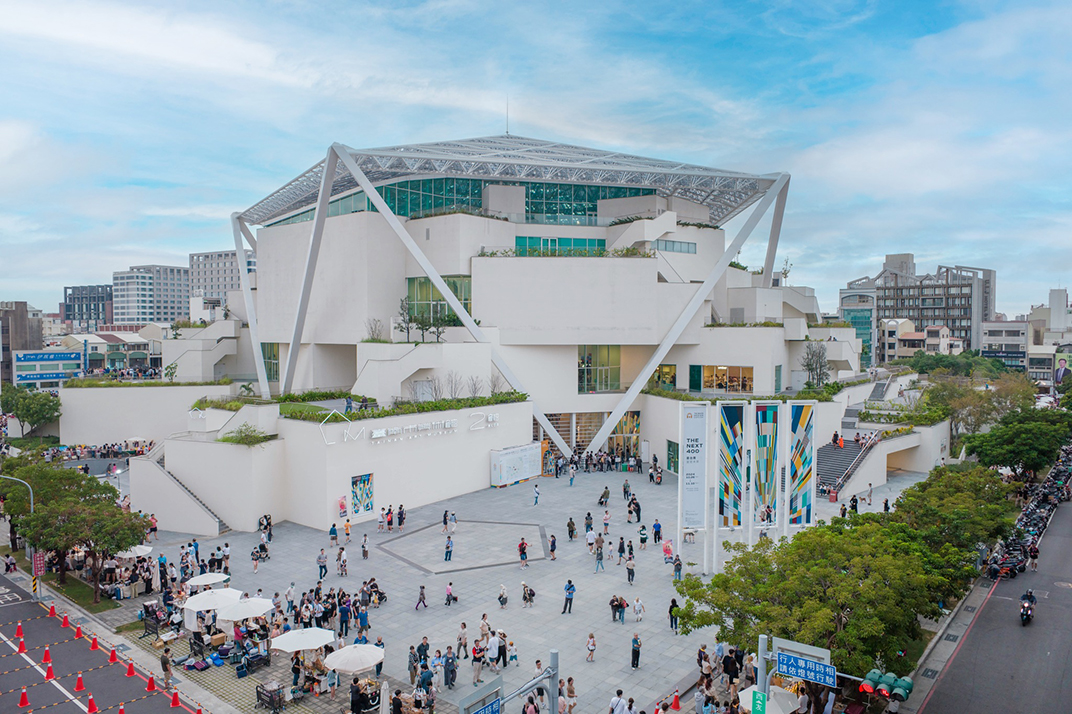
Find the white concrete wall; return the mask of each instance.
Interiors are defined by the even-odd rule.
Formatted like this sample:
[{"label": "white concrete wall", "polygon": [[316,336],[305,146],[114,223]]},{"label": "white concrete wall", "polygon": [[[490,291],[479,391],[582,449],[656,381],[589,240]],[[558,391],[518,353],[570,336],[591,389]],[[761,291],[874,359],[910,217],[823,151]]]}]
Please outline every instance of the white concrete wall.
[{"label": "white concrete wall", "polygon": [[[254,447],[183,439],[169,439],[165,447],[167,467],[235,530],[255,530],[258,516],[270,512],[276,521],[287,520],[325,530],[339,519],[338,498],[345,497],[350,510],[351,477],[372,472],[376,507],[371,513],[347,514],[353,523],[374,520],[379,508],[403,503],[410,508],[490,487],[490,450],[531,443],[532,409],[528,402],[471,409],[426,413],[326,425],[287,419],[278,419],[279,438]],[[409,432],[386,438],[372,438],[373,429],[410,426],[457,419],[457,428]]]},{"label": "white concrete wall", "polygon": [[892,469],[899,469],[916,472],[926,473],[939,464],[942,458],[949,459],[950,431],[950,426],[947,420],[931,426],[919,426],[914,428],[920,435],[920,446],[915,450],[891,453],[888,460],[888,467]]},{"label": "white concrete wall", "polygon": [[677,385],[679,389],[689,389],[689,365],[734,366],[753,366],[754,395],[772,394],[774,390],[774,365],[783,365],[783,389],[789,386],[789,371],[791,367],[788,357],[783,328],[777,327],[699,328],[699,344],[693,345],[678,344],[670,350],[662,364],[677,364]]},{"label": "white concrete wall", "polygon": [[219,531],[217,520],[194,500],[153,461],[143,457],[130,459],[130,492],[132,509],[147,514],[156,514],[159,529],[203,536],[217,536]]},{"label": "white concrete wall", "polygon": [[[680,404],[678,400],[642,394],[637,403],[641,413],[641,439],[649,441],[650,453],[658,455],[659,463],[664,469],[668,469],[667,450],[667,441],[680,442],[679,424]],[[717,431],[712,433],[712,438],[717,435]],[[709,444],[714,443],[709,438]]]},{"label": "white concrete wall", "polygon": [[159,442],[171,434],[188,429],[188,413],[192,404],[201,397],[223,397],[233,393],[233,385],[73,388],[59,389],[63,412],[59,423],[61,443],[97,445],[118,442],[134,437],[141,437]]}]

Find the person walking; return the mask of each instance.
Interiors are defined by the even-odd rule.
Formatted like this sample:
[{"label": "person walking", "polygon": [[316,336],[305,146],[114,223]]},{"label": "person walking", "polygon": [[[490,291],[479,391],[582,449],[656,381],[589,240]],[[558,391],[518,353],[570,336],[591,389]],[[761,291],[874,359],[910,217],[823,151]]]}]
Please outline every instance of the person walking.
[{"label": "person walking", "polygon": [[453,689],[456,680],[457,668],[457,659],[453,651],[451,646],[447,646],[446,652],[442,659],[443,678],[444,686],[448,689]]},{"label": "person walking", "polygon": [[161,655],[160,659],[162,675],[164,680],[164,689],[171,689],[172,679],[172,669],[170,657],[170,653],[171,651],[169,647],[165,647]]},{"label": "person walking", "polygon": [[427,610],[425,586],[420,584],[419,589],[419,595],[415,610],[418,610],[422,603]]},{"label": "person walking", "polygon": [[641,649],[642,643],[638,633],[634,632],[632,640],[631,663],[632,670],[635,670],[639,668]]},{"label": "person walking", "polygon": [[659,544],[662,539],[662,526],[657,519],[655,519],[652,526],[653,540],[654,544]]},{"label": "person walking", "polygon": [[594,662],[594,656],[597,646],[594,633],[590,632],[586,644],[587,653],[586,662]]},{"label": "person walking", "polygon": [[642,601],[639,596],[635,598],[633,605],[633,612],[635,616],[635,622],[641,622],[643,618],[643,615],[646,609]]},{"label": "person walking", "polygon": [[529,567],[527,561],[527,553],[528,545],[523,537],[518,546],[519,557],[521,564],[520,568],[524,569]]},{"label": "person walking", "polygon": [[646,526],[641,524],[638,530],[639,536],[639,549],[642,550],[646,549],[648,535]]},{"label": "person walking", "polygon": [[587,543],[590,554],[594,552],[594,546],[596,538],[595,530],[587,530],[585,538]]},{"label": "person walking", "polygon": [[[382,636],[379,636],[373,646],[379,647],[381,650],[385,650],[385,644],[382,639]],[[375,666],[375,673],[378,678],[382,672],[383,662],[382,660]]]},{"label": "person walking", "polygon": [[550,559],[555,562],[556,558],[556,552],[557,542],[556,537],[552,534],[549,539],[549,543]]},{"label": "person walking", "polygon": [[334,522],[329,529],[329,545],[334,546],[338,546],[338,533],[337,528]]},{"label": "person walking", "polygon": [[538,487],[538,484],[534,483],[533,486],[534,504],[532,505],[537,507],[540,494],[540,491]]},{"label": "person walking", "polygon": [[567,580],[567,584],[564,587],[565,596],[562,614],[566,614],[567,612],[572,613],[572,607],[576,589],[571,580]]},{"label": "person walking", "polygon": [[617,547],[618,559],[617,565],[621,565],[624,557],[625,557],[626,549],[624,537],[620,537],[619,543]]},{"label": "person walking", "polygon": [[445,593],[446,598],[445,603],[448,608],[450,606],[459,599],[453,595],[453,582],[448,582]]},{"label": "person walking", "polygon": [[568,539],[571,543],[575,539],[576,535],[576,526],[571,516],[567,523],[567,529]]},{"label": "person walking", "polygon": [[450,533],[453,534],[457,527],[457,522],[458,524],[456,513],[452,511],[449,518],[450,528]]},{"label": "person walking", "polygon": [[1028,547],[1028,554],[1030,565],[1031,572],[1037,572],[1038,560],[1040,552],[1037,544],[1034,543]]},{"label": "person walking", "polygon": [[635,563],[632,557],[630,556],[625,563],[627,571],[627,580],[628,584],[632,585],[634,584],[635,570]]},{"label": "person walking", "polygon": [[884,513],[889,513],[890,511],[889,499],[888,498],[884,498],[883,505],[883,509]]},{"label": "person walking", "polygon": [[508,597],[507,590],[504,584],[500,584],[500,591],[497,599],[500,605],[500,609],[506,609],[508,601]]},{"label": "person walking", "polygon": [[457,648],[457,652],[461,654],[462,659],[469,659],[468,642],[468,634],[465,622],[462,622],[458,633],[456,637]]},{"label": "person walking", "polygon": [[316,559],[319,574],[318,578],[323,579],[327,574],[327,557],[324,549],[322,547],[319,554]]},{"label": "person walking", "polygon": [[415,686],[416,684],[420,663],[420,659],[415,647],[411,645],[408,655],[407,663],[407,667],[409,674],[411,686]]},{"label": "person walking", "polygon": [[596,549],[595,557],[596,559],[595,573],[597,573],[601,570],[605,570],[604,566],[604,562],[603,549],[600,547]]},{"label": "person walking", "polygon": [[368,538],[367,534],[364,534],[362,543],[361,545],[362,557],[364,560],[368,560],[369,551],[368,544]]},{"label": "person walking", "polygon": [[610,517],[609,510],[605,510],[605,513],[603,517],[603,535],[609,535],[609,527]]},{"label": "person walking", "polygon": [[441,533],[447,533],[448,527],[448,522],[449,514],[448,510],[444,510],[442,517],[442,528]]},{"label": "person walking", "polygon": [[626,700],[622,698],[623,690],[619,689],[616,692],[616,696],[610,700],[610,708],[608,714],[626,714],[628,713]]},{"label": "person walking", "polygon": [[678,605],[676,598],[672,598],[671,601],[668,612],[671,630],[673,631],[675,635],[678,633],[678,616],[676,612]]},{"label": "person walking", "polygon": [[448,535],[445,545],[444,560],[448,562],[452,560],[452,554],[454,545],[451,536]]}]

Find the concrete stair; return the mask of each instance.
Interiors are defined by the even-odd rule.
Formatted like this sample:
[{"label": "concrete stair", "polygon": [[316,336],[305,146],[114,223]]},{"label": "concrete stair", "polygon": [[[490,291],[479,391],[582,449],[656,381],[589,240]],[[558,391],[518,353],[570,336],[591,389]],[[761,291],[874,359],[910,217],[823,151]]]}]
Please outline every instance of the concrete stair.
[{"label": "concrete stair", "polygon": [[166,468],[165,461],[165,456],[161,447],[159,455],[154,461],[166,475],[209,514],[217,520],[220,536],[231,530],[229,526],[202,500],[178,478]]},{"label": "concrete stair", "polygon": [[850,466],[860,454],[862,448],[852,441],[846,438],[844,449],[829,443],[819,448],[816,456],[818,463],[817,472],[820,484],[831,488],[835,487],[845,474]]},{"label": "concrete stair", "polygon": [[876,382],[868,398],[868,401],[881,401],[885,399],[885,395],[891,380],[882,381]]}]

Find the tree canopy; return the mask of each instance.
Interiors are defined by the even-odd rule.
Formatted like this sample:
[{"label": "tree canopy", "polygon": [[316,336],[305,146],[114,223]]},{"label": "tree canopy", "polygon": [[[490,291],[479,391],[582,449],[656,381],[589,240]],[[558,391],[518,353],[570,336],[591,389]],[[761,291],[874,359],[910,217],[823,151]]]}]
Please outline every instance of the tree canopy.
[{"label": "tree canopy", "polygon": [[18,387],[5,383],[0,389],[0,409],[3,413],[12,414],[19,420],[23,437],[25,433],[25,427],[29,426],[31,432],[39,426],[56,421],[61,416],[61,405],[59,397],[47,392],[32,391],[24,387]]},{"label": "tree canopy", "polygon": [[1001,360],[994,358],[985,358],[980,356],[978,351],[967,351],[957,355],[934,354],[928,353],[923,350],[917,350],[912,357],[894,360],[893,364],[906,364],[914,371],[927,374],[933,374],[942,369],[948,374],[959,376],[993,377],[1008,372],[1007,368]]}]

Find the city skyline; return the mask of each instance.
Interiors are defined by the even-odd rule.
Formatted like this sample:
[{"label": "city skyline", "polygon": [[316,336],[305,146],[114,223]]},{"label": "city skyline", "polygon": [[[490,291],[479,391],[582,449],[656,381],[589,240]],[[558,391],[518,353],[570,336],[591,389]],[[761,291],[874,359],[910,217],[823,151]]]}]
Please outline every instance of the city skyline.
[{"label": "city skyline", "polygon": [[[502,134],[509,100],[511,133],[755,173],[790,171],[793,179],[780,251],[794,266],[790,282],[816,287],[824,311],[836,311],[838,289],[851,279],[877,273],[885,253],[912,252],[922,268],[959,263],[996,268],[1002,285],[997,309],[1012,317],[1044,299],[1043,289],[1063,284],[1059,266],[1072,255],[1063,238],[1071,216],[1060,190],[1072,144],[1059,119],[1068,103],[1061,93],[1068,70],[1062,38],[1072,24],[1072,9],[1055,4],[963,3],[889,7],[869,2],[778,6],[750,15],[716,4],[702,10],[655,3],[642,15],[621,4],[570,10],[543,4],[489,11],[476,2],[398,4],[388,11],[367,5],[277,5],[269,15],[249,6],[188,5],[181,10],[101,3],[9,7],[0,21],[0,59],[5,65],[6,103],[0,114],[0,297],[54,310],[66,285],[99,284],[130,264],[185,264],[187,253],[226,249],[230,241],[228,215],[245,209],[315,161],[334,140],[358,147]],[[749,265],[762,261],[754,246],[740,256]]]}]

